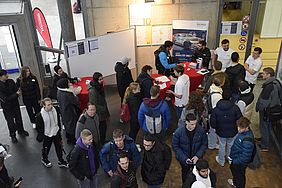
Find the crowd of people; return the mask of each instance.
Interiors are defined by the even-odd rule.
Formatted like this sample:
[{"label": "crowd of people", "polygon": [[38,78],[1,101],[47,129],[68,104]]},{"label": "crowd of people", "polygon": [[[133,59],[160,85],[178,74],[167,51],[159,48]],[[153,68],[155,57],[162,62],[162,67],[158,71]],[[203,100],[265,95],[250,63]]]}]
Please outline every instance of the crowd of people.
[{"label": "crowd of people", "polygon": [[[160,96],[161,89],[152,77],[153,67],[145,64],[135,82],[128,67],[130,59],[125,57],[115,65],[118,92],[120,97],[121,105],[128,105],[130,117],[129,125],[130,129],[128,136],[120,128],[113,131],[111,140],[106,141],[107,124],[110,116],[103,83],[103,75],[99,72],[94,73],[88,88],[89,101],[85,110],[81,111],[78,98],[72,84],[79,79],[69,77],[59,65],[54,67],[55,75],[48,96],[41,100],[39,84],[36,78],[28,67],[22,67],[20,76],[16,82],[9,78],[6,70],[0,70],[0,101],[9,130],[11,141],[17,143],[16,133],[25,136],[29,135],[23,125],[18,98],[21,94],[31,122],[38,133],[36,138],[39,142],[43,142],[41,163],[48,168],[52,167],[52,163],[48,160],[48,155],[53,142],[58,159],[58,166],[62,168],[69,168],[81,188],[97,187],[97,179],[96,175],[100,165],[104,171],[110,178],[112,188],[138,187],[136,172],[140,165],[142,180],[151,188],[157,188],[161,187],[171,163],[173,150],[181,168],[183,188],[196,187],[216,187],[216,173],[209,168],[209,163],[204,159],[206,149],[218,149],[218,154],[215,159],[219,166],[224,166],[226,162],[230,164],[230,169],[233,177],[227,183],[237,188],[244,188],[246,183],[245,173],[247,166],[252,160],[255,147],[254,136],[250,127],[251,112],[254,107],[254,97],[253,90],[262,65],[260,55],[263,50],[257,46],[243,65],[239,63],[239,54],[230,48],[228,39],[224,39],[219,47],[211,53],[205,41],[199,42],[198,48],[191,57],[193,61],[201,60],[203,68],[209,69],[211,60],[213,68],[203,81],[202,87],[196,91],[190,92],[190,80],[188,75],[184,74],[184,67],[180,64],[174,63],[170,53],[173,45],[172,41],[167,41],[155,52],[157,73],[169,76],[173,87],[166,89],[166,96]],[[272,106],[281,105],[281,84],[274,76],[274,70],[268,67],[263,69],[262,78],[266,80],[262,87],[262,91],[256,103],[256,109],[260,116],[261,141],[259,146],[262,151],[268,151],[271,120],[269,110]],[[178,127],[174,132],[171,146],[166,145],[166,140],[169,136],[168,131],[172,123],[173,110],[175,111]],[[63,159],[62,130],[64,126],[67,143],[74,146],[70,153]],[[5,183],[8,176],[2,158],[0,158],[0,183]],[[136,142],[136,138],[140,129],[143,134],[142,144],[144,150]],[[173,104],[174,110],[169,109]],[[12,180],[8,179],[10,185]]]}]

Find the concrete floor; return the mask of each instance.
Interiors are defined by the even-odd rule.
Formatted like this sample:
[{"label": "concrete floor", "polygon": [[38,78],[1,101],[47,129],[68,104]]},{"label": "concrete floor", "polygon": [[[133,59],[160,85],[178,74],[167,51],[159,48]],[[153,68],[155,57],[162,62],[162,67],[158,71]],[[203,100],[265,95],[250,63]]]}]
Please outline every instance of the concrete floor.
[{"label": "concrete floor", "polygon": [[[29,131],[30,136],[25,138],[18,137],[19,143],[15,144],[12,144],[8,135],[8,131],[2,111],[0,114],[0,143],[6,144],[10,145],[10,153],[13,155],[5,162],[10,174],[16,177],[22,176],[24,180],[21,187],[24,188],[64,188],[62,187],[74,188],[78,187],[75,179],[67,169],[62,169],[58,168],[56,155],[53,146],[49,155],[50,160],[53,164],[52,168],[48,169],[42,165],[40,161],[42,144],[36,141],[36,131],[32,129],[25,108],[22,108],[22,114],[25,128]],[[266,153],[262,153],[263,160],[263,164],[261,168],[257,170],[247,170],[247,188],[267,188],[271,186],[273,188],[282,188],[282,176],[280,176],[282,168],[281,160],[278,157],[276,148],[271,144],[270,151]],[[106,90],[107,100],[111,115],[110,120],[108,124],[107,139],[110,139],[113,129],[117,128],[121,128],[127,133],[129,129],[129,125],[120,125],[118,119],[119,108],[120,100],[118,96],[116,88],[111,87]],[[217,174],[218,182],[217,187],[222,188],[228,187],[227,180],[231,175],[228,164],[221,168],[215,161],[215,157],[218,151],[212,150],[208,150],[205,155],[205,157],[209,162],[211,167]],[[177,188],[181,186],[181,170],[179,164],[174,155],[171,167],[167,174],[163,187],[166,188]],[[109,187],[109,180],[100,167],[98,174],[99,184],[98,188],[104,188]],[[139,186],[142,188],[147,186],[141,181],[140,172],[138,172],[138,176]],[[175,117],[172,118],[171,132],[176,128]],[[140,130],[136,142],[141,143],[142,133]],[[167,144],[171,145],[171,135],[168,135]],[[65,149],[67,152],[71,149],[69,145],[65,145]]]}]

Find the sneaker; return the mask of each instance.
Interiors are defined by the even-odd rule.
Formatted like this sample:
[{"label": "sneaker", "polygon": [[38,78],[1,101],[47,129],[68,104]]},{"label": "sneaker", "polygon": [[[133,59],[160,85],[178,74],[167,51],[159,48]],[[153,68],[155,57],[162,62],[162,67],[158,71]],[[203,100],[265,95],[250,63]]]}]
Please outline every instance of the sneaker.
[{"label": "sneaker", "polygon": [[32,124],[33,129],[36,129],[36,125],[37,124],[33,123]]},{"label": "sneaker", "polygon": [[43,157],[41,161],[44,166],[48,168],[52,167],[52,163],[47,159],[43,159]]},{"label": "sneaker", "polygon": [[234,186],[232,187],[236,187],[233,183],[233,179],[228,179],[227,181],[229,185]]},{"label": "sneaker", "polygon": [[257,145],[259,146],[261,152],[268,152],[269,151],[268,148],[262,148],[261,144]]},{"label": "sneaker", "polygon": [[223,164],[219,162],[219,156],[216,156],[215,161],[216,159],[216,161],[220,166],[224,167],[224,162]]},{"label": "sneaker", "polygon": [[122,125],[124,123],[122,119],[119,119],[119,121]]},{"label": "sneaker", "polygon": [[17,133],[20,134],[22,136],[29,136],[29,133],[28,132],[24,130],[25,131],[19,132]]},{"label": "sneaker", "polygon": [[11,139],[12,143],[17,143],[18,141],[16,137],[17,136],[11,136]]},{"label": "sneaker", "polygon": [[217,149],[219,149],[219,145],[217,143],[217,145],[213,147],[209,146],[208,145],[208,149],[212,150]]},{"label": "sneaker", "polygon": [[58,162],[58,166],[61,168],[68,168],[69,166],[69,164],[64,160]]}]

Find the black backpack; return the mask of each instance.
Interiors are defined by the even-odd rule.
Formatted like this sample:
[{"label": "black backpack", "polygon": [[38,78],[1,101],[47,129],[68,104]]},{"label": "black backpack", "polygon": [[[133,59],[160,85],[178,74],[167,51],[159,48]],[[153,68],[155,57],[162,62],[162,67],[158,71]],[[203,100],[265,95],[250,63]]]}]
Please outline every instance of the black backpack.
[{"label": "black backpack", "polygon": [[159,53],[163,51],[161,47],[160,48],[154,51],[155,59],[155,66],[158,71],[163,72],[165,71],[165,69],[161,63],[159,57]]},{"label": "black backpack", "polygon": [[250,137],[245,137],[247,138],[244,138],[242,142],[244,141],[248,141],[253,143],[254,145],[254,147],[252,153],[251,159],[249,163],[248,162],[248,167],[253,170],[254,170],[260,167],[261,165],[261,156],[260,151],[258,146],[257,148],[257,146],[254,139]]}]

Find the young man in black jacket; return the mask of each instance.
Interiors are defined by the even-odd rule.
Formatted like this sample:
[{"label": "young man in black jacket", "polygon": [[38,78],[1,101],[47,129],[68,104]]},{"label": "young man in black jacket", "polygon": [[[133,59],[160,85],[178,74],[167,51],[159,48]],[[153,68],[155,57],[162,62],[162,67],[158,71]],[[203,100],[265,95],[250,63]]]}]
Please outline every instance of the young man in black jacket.
[{"label": "young man in black jacket", "polygon": [[136,177],[136,173],[137,167],[131,162],[130,162],[128,157],[127,156],[126,152],[122,152],[119,156],[118,163],[117,171],[114,173],[111,179],[111,188],[138,188],[137,180]]},{"label": "young man in black jacket", "polygon": [[80,138],[78,139],[74,148],[72,152],[71,153],[70,160],[69,165],[70,163],[70,171],[75,177],[78,181],[80,188],[95,188],[97,187],[96,176],[95,176],[99,167],[98,149],[95,142],[93,142],[93,137],[91,133],[88,129],[84,129],[80,134]]},{"label": "young man in black jacket", "polygon": [[208,44],[204,41],[199,41],[198,45],[197,46],[197,50],[195,50],[192,56],[192,61],[195,62],[198,60],[196,59],[201,59],[202,61],[202,67],[208,69],[209,67],[209,63],[211,59],[211,54],[210,49],[206,47],[207,45]]},{"label": "young man in black jacket", "polygon": [[121,61],[116,63],[115,67],[116,77],[117,86],[120,98],[121,98],[121,104],[122,104],[126,89],[133,80],[131,72],[129,68],[128,67],[130,59],[131,58],[123,57]]},{"label": "young man in black jacket", "polygon": [[12,79],[8,79],[8,75],[6,70],[0,69],[0,100],[1,106],[3,109],[4,116],[7,122],[8,127],[11,139],[13,143],[17,143],[18,141],[16,137],[16,131],[18,131],[18,134],[25,136],[29,136],[28,132],[24,130],[21,113],[19,104],[18,99],[19,94],[20,96],[20,91],[17,87],[15,83]]},{"label": "young man in black jacket", "polygon": [[209,167],[209,166],[208,162],[204,159],[199,159],[193,169],[187,176],[185,182],[182,187],[183,188],[191,188],[192,184],[197,181],[203,182],[206,187],[211,187],[216,188],[216,175]]},{"label": "young man in black jacket", "polygon": [[172,157],[172,153],[170,148],[164,143],[159,142],[153,135],[149,134],[145,134],[143,141],[143,145],[145,149],[144,152],[143,160],[141,170],[142,180],[148,184],[148,188],[160,188],[165,178],[166,172],[169,168],[171,163]]}]

